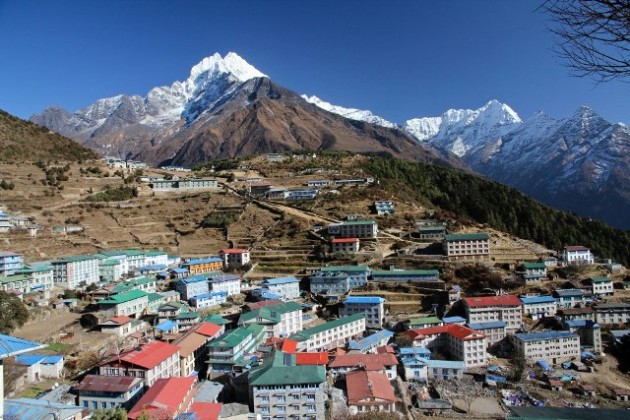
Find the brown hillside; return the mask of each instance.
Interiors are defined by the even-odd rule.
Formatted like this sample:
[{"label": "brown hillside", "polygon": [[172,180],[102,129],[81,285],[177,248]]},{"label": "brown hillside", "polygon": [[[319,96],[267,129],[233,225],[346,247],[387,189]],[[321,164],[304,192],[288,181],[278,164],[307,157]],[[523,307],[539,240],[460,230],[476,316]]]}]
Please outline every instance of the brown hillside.
[{"label": "brown hillside", "polygon": [[29,161],[46,160],[74,161],[99,158],[94,152],[69,139],[53,133],[47,128],[18,118],[0,110],[0,149],[2,153],[0,157],[0,162],[17,163]]}]

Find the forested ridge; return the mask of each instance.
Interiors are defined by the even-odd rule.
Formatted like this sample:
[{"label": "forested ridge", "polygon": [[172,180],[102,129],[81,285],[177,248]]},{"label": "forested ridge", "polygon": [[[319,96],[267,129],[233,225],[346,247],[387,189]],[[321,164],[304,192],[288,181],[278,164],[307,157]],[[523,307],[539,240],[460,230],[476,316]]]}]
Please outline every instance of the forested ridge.
[{"label": "forested ridge", "polygon": [[392,191],[404,191],[420,201],[425,200],[440,208],[488,225],[494,228],[524,239],[532,240],[556,251],[567,245],[582,245],[591,248],[596,255],[603,258],[610,258],[627,266],[630,262],[630,232],[615,229],[602,222],[588,219],[566,212],[553,209],[538,202],[515,189],[462,171],[426,164],[381,157],[371,157],[362,169],[379,179],[382,186]]}]

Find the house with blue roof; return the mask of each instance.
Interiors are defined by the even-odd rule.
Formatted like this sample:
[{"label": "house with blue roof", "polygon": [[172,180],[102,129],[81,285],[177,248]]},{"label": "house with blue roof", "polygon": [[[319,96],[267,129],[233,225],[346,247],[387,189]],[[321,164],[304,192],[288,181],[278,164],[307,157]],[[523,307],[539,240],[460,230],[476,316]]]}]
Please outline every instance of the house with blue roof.
[{"label": "house with blue roof", "polygon": [[4,419],[43,419],[78,420],[89,419],[91,416],[91,411],[87,408],[72,405],[68,405],[42,399],[22,398],[16,399],[6,399],[4,402]]},{"label": "house with blue roof", "polygon": [[506,335],[506,331],[507,323],[504,321],[489,321],[487,322],[471,323],[467,324],[468,327],[475,330],[480,332],[486,335],[487,340],[486,342],[488,347],[489,347],[500,341],[504,339]]},{"label": "house with blue roof", "polygon": [[372,353],[376,353],[377,348],[388,344],[391,339],[394,335],[394,332],[384,329],[377,332],[359,340],[350,340],[348,343],[348,348],[349,352]]},{"label": "house with blue roof", "polygon": [[404,376],[407,381],[414,380],[426,382],[430,379],[449,380],[458,379],[462,378],[465,368],[465,363],[461,361],[434,360],[423,358],[418,355],[401,355],[400,360],[404,370]]},{"label": "house with blue roof", "polygon": [[533,360],[545,360],[549,363],[555,365],[563,362],[580,359],[580,336],[574,332],[563,330],[565,331],[546,331],[526,333],[517,333],[512,336],[515,352],[522,357]]},{"label": "house with blue roof", "polygon": [[559,308],[571,308],[579,305],[583,306],[586,302],[586,298],[584,290],[579,289],[561,289],[553,292],[553,296],[557,299]]},{"label": "house with blue roof", "polygon": [[197,295],[205,294],[209,293],[209,285],[207,277],[203,275],[196,275],[198,276],[193,276],[182,278],[177,282],[176,286],[176,290],[181,293],[182,300],[189,300]]},{"label": "house with blue roof", "polygon": [[189,270],[190,274],[194,275],[214,271],[223,269],[223,259],[216,257],[208,257],[210,258],[191,259],[183,263],[182,263],[181,267]]},{"label": "house with blue roof", "polygon": [[552,296],[536,296],[532,297],[522,297],[520,298],[522,305],[523,316],[529,316],[533,321],[547,317],[552,317],[556,314],[558,307],[558,301]]},{"label": "house with blue roof", "polygon": [[267,291],[274,294],[279,295],[288,300],[300,297],[299,280],[291,275],[290,277],[283,277],[267,279],[262,282],[261,285],[263,289],[267,289]]},{"label": "house with blue roof", "polygon": [[458,316],[454,316],[450,317],[443,317],[441,321],[445,324],[450,324],[465,325],[467,321],[466,318],[465,318]]},{"label": "house with blue roof", "polygon": [[34,382],[40,381],[44,378],[49,378],[56,379],[61,377],[64,364],[64,357],[60,355],[52,355],[34,354],[24,354],[16,356],[16,364],[27,367],[26,377],[29,381]]},{"label": "house with blue roof", "polygon": [[368,278],[371,273],[371,269],[366,266],[329,266],[327,267],[322,267],[311,275],[310,282],[310,289],[312,293],[340,294],[344,294],[355,288],[366,286],[368,282]]},{"label": "house with blue roof", "polygon": [[224,291],[218,292],[210,292],[196,295],[189,299],[191,306],[197,309],[203,308],[207,308],[217,306],[227,301],[228,294]]},{"label": "house with blue roof", "polygon": [[178,324],[175,320],[166,320],[161,322],[157,325],[155,327],[156,330],[163,334],[173,334],[179,332],[179,329]]},{"label": "house with blue roof", "polygon": [[365,316],[366,322],[366,328],[382,328],[385,315],[384,305],[385,299],[378,296],[350,296],[343,301],[343,305],[339,310],[339,316],[342,317],[357,314],[361,314]]},{"label": "house with blue roof", "polygon": [[170,268],[169,271],[172,276],[176,278],[180,278],[187,277],[190,273],[188,269],[179,267],[173,267],[175,268]]},{"label": "house with blue roof", "polygon": [[599,324],[590,320],[568,320],[570,321],[565,321],[564,326],[570,331],[578,334],[580,338],[580,342],[582,346],[591,347],[594,352],[601,353],[603,348],[601,334],[601,328]]}]

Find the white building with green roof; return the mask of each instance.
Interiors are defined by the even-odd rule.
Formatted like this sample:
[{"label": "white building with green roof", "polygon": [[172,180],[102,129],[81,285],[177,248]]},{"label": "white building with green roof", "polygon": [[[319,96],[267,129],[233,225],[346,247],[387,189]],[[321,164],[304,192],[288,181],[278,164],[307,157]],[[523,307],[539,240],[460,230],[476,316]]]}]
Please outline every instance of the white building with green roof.
[{"label": "white building with green roof", "polygon": [[113,295],[107,299],[100,300],[98,303],[99,309],[106,310],[114,309],[115,316],[121,316],[140,317],[147,310],[149,302],[148,294],[139,290],[132,290],[127,292]]},{"label": "white building with green roof", "polygon": [[546,279],[547,275],[547,266],[542,262],[524,262],[519,268],[516,274],[525,284],[530,284],[540,282]]},{"label": "white building with green roof", "polygon": [[121,283],[114,286],[112,290],[113,293],[124,293],[133,290],[140,290],[146,293],[155,293],[157,289],[157,281],[155,278],[145,277],[137,277],[125,281]]},{"label": "white building with green roof", "polygon": [[470,234],[451,234],[445,236],[444,245],[445,252],[448,258],[454,260],[486,260],[490,258],[490,236],[485,233],[472,233]]},{"label": "white building with green roof", "polygon": [[209,367],[208,372],[211,377],[215,377],[233,372],[234,365],[241,364],[255,352],[258,346],[264,342],[265,338],[265,331],[264,326],[254,323],[245,327],[241,327],[228,331],[221,336],[208,343],[208,361]]},{"label": "white building with green roof", "polygon": [[121,279],[124,273],[122,262],[116,259],[101,259],[99,265],[99,275],[102,281],[109,282],[113,282],[117,281]]},{"label": "white building with green roof", "polygon": [[59,259],[51,262],[53,269],[53,276],[55,284],[64,288],[73,289],[86,285],[100,282],[100,276],[99,268],[100,258],[95,255],[83,255],[81,256],[76,256]]},{"label": "white building with green roof", "polygon": [[297,365],[295,354],[290,354],[277,351],[259,366],[252,368],[249,373],[250,397],[255,413],[261,420],[284,419],[298,419],[321,420],[326,418],[325,402],[327,398],[326,367],[319,365]]},{"label": "white building with green roof", "polygon": [[39,266],[37,267],[25,266],[12,275],[0,277],[0,290],[6,291],[15,290],[25,294],[43,291],[47,291],[53,289],[54,285],[53,274],[53,270],[51,266]]},{"label": "white building with green roof", "polygon": [[239,317],[238,325],[243,327],[255,323],[264,326],[265,330],[266,338],[277,337],[286,337],[296,332],[301,331],[303,327],[302,314],[302,306],[295,302],[283,302],[278,304],[266,306],[253,311],[244,313]]},{"label": "white building with green roof", "polygon": [[310,291],[313,293],[344,294],[355,288],[366,286],[368,282],[368,278],[371,273],[371,269],[366,266],[331,266],[320,268],[317,272],[311,275],[310,282]]},{"label": "white building with green roof", "polygon": [[361,337],[366,329],[366,323],[365,316],[361,314],[354,314],[306,329],[291,335],[289,338],[298,342],[297,349],[303,351],[319,351],[328,350],[339,346],[343,347],[351,340]]}]

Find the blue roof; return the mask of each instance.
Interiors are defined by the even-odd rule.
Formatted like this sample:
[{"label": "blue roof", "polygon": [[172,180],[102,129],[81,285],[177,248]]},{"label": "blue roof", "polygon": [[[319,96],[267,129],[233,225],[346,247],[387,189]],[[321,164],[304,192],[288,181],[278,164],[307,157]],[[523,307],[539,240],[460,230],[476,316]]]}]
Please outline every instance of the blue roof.
[{"label": "blue roof", "polygon": [[183,263],[182,265],[192,265],[210,263],[214,263],[218,262],[223,263],[223,259],[216,257],[209,257],[211,258],[193,259],[192,259]]},{"label": "blue roof", "polygon": [[63,360],[63,356],[59,355],[54,355],[52,356],[47,356],[42,362],[42,364],[55,364],[61,360]]},{"label": "blue roof", "polygon": [[268,300],[273,300],[282,299],[283,296],[270,292],[265,292],[261,294],[261,296],[262,298]]},{"label": "blue roof", "polygon": [[227,281],[233,281],[237,280],[240,281],[240,277],[237,275],[231,274],[227,274],[225,275],[217,275],[209,277],[208,282],[211,283],[217,283]]},{"label": "blue roof", "polygon": [[401,356],[404,355],[413,355],[411,354],[420,355],[431,354],[430,350],[424,347],[401,347],[403,348],[399,348],[399,353]]},{"label": "blue roof", "polygon": [[0,358],[12,356],[30,351],[37,350],[45,347],[45,345],[35,342],[23,339],[2,334],[0,334]]},{"label": "blue roof", "polygon": [[53,412],[61,419],[73,418],[85,409],[79,406],[63,404],[47,400],[26,398],[19,398],[17,399],[5,399],[5,418],[42,419],[53,419]]},{"label": "blue roof", "polygon": [[385,299],[381,297],[375,296],[351,296],[346,299],[345,299],[343,303],[346,304],[379,304],[385,302]]},{"label": "blue roof", "polygon": [[502,321],[488,321],[490,322],[472,323],[468,324],[468,327],[473,329],[475,330],[479,330],[497,328],[503,328],[507,325],[506,322]]},{"label": "blue roof", "polygon": [[461,361],[452,361],[442,360],[428,359],[426,361],[428,368],[438,368],[461,369],[465,369],[465,362]]},{"label": "blue roof", "polygon": [[394,333],[388,330],[383,329],[369,336],[357,341],[351,340],[348,344],[348,348],[351,350],[363,350],[375,345],[385,339],[389,340],[394,334]]},{"label": "blue roof", "polygon": [[567,320],[569,321],[565,321],[565,325],[572,328],[587,328],[596,329],[600,328],[600,325],[590,320]]},{"label": "blue roof", "polygon": [[583,290],[579,289],[564,289],[560,290],[556,290],[554,293],[561,297],[582,296],[586,293]]},{"label": "blue roof", "polygon": [[530,304],[547,303],[551,303],[556,301],[556,299],[551,296],[538,296],[536,297],[528,297],[520,298],[521,302],[524,304]]},{"label": "blue roof", "polygon": [[155,264],[153,265],[149,265],[141,267],[138,268],[139,271],[159,271],[168,268],[168,266],[164,264]]},{"label": "blue roof", "polygon": [[181,268],[175,267],[177,268],[172,268],[171,271],[178,274],[182,274],[189,273],[189,270],[186,268]]},{"label": "blue roof", "polygon": [[201,275],[202,276],[194,276],[183,278],[178,281],[179,284],[188,284],[200,282],[207,282],[207,278],[206,277]]},{"label": "blue roof", "polygon": [[514,335],[522,341],[535,341],[540,340],[562,338],[577,337],[576,334],[569,331],[544,331],[540,332],[524,333]]},{"label": "blue roof", "polygon": [[442,320],[443,322],[448,324],[453,323],[457,323],[466,322],[466,319],[462,317],[458,316],[454,316],[452,317],[444,317]]},{"label": "blue roof", "polygon": [[155,328],[159,330],[164,332],[172,330],[173,328],[177,326],[177,322],[170,320],[166,320],[156,326]]},{"label": "blue roof", "polygon": [[630,335],[630,329],[625,329],[627,330],[611,330],[609,331],[612,336],[617,339],[619,339],[627,335]]},{"label": "blue roof", "polygon": [[300,281],[296,278],[291,276],[292,277],[282,277],[269,279],[265,280],[262,282],[263,284],[272,285],[284,284],[289,283],[298,282]]},{"label": "blue roof", "polygon": [[28,366],[32,366],[37,364],[44,360],[46,357],[45,355],[37,354],[23,354],[16,357],[16,363],[20,365]]},{"label": "blue roof", "polygon": [[227,292],[225,291],[221,291],[217,292],[212,292],[196,295],[190,298],[190,300],[197,300],[215,297],[218,296],[223,296],[227,297]]}]

